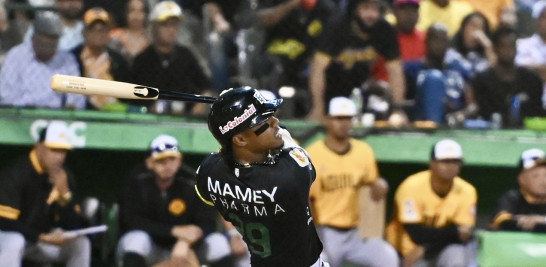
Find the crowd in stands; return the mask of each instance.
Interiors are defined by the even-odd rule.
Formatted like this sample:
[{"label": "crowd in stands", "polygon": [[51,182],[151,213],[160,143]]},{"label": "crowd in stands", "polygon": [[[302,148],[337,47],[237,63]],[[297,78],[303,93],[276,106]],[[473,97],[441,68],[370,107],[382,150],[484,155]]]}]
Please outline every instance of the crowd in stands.
[{"label": "crowd in stands", "polygon": [[[546,39],[544,1],[526,0],[357,0],[179,1],[132,0],[118,1],[54,0],[33,1],[2,0],[0,4],[0,41],[1,65],[0,104],[4,106],[107,110],[182,115],[203,115],[208,110],[206,106],[180,102],[138,102],[95,96],[87,97],[83,103],[80,97],[49,92],[48,77],[55,73],[137,83],[162,89],[217,96],[223,89],[245,85],[266,89],[285,99],[284,117],[318,121],[327,111],[327,103],[335,96],[353,96],[358,89],[361,96],[356,102],[360,113],[372,113],[379,120],[388,120],[391,126],[408,126],[414,122],[426,121],[438,126],[463,127],[470,120],[490,121],[500,117],[504,127],[523,127],[524,117],[542,117],[545,111],[544,85],[546,81],[544,43]],[[515,50],[495,42],[493,38],[506,34],[508,28],[513,31]],[[15,92],[25,97],[14,99]],[[74,73],[74,60],[78,67]]]}]

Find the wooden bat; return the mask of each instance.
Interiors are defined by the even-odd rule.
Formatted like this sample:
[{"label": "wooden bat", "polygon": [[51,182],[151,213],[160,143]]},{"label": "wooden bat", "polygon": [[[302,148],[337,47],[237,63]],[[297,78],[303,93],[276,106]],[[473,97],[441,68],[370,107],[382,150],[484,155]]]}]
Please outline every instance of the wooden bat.
[{"label": "wooden bat", "polygon": [[212,103],[217,99],[212,97],[180,92],[161,90],[151,87],[129,83],[75,76],[73,76],[56,74],[51,77],[51,87],[55,92],[82,94],[85,95],[96,95],[109,96],[117,98],[144,100],[156,100],[158,99],[173,100],[207,103]]}]

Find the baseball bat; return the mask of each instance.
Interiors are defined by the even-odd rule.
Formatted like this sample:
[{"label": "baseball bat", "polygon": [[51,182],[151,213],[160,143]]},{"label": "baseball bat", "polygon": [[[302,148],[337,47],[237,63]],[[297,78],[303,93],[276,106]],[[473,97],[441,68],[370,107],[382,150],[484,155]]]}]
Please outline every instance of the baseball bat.
[{"label": "baseball bat", "polygon": [[109,96],[117,98],[144,100],[156,100],[158,99],[173,100],[207,103],[213,103],[216,99],[212,97],[180,92],[161,90],[152,87],[129,83],[83,77],[56,74],[51,77],[51,87],[55,92],[82,94],[85,95],[96,95]]}]

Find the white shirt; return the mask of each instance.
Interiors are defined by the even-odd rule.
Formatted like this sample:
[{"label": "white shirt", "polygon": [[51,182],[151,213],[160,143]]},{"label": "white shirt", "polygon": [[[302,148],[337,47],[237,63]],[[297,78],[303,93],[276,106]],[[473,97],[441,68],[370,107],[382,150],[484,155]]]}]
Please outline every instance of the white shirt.
[{"label": "white shirt", "polygon": [[535,33],[535,34],[530,37],[517,40],[517,52],[515,60],[517,65],[523,66],[536,65],[546,65],[546,44],[539,35]]},{"label": "white shirt", "polygon": [[73,55],[67,52],[62,51],[58,51],[54,57],[48,62],[41,62],[36,59],[34,50],[30,43],[25,42],[12,48],[8,53],[0,71],[0,104],[19,107],[30,107],[53,108],[73,107],[79,109],[85,108],[86,99],[84,95],[70,94],[62,94],[54,92],[50,86],[51,77],[55,74],[60,74],[80,76],[78,65]]}]

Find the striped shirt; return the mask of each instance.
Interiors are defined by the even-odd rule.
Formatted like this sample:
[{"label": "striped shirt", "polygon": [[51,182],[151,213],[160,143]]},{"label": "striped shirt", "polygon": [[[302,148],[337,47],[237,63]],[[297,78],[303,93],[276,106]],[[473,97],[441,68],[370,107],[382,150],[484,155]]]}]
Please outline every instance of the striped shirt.
[{"label": "striped shirt", "polygon": [[31,44],[25,42],[9,50],[0,73],[0,104],[19,107],[30,107],[57,108],[70,107],[80,109],[85,107],[86,98],[82,95],[55,93],[50,86],[50,82],[52,75],[57,74],[80,76],[79,69],[76,61],[71,53],[58,51],[56,55],[48,62],[42,62],[37,60]]}]

